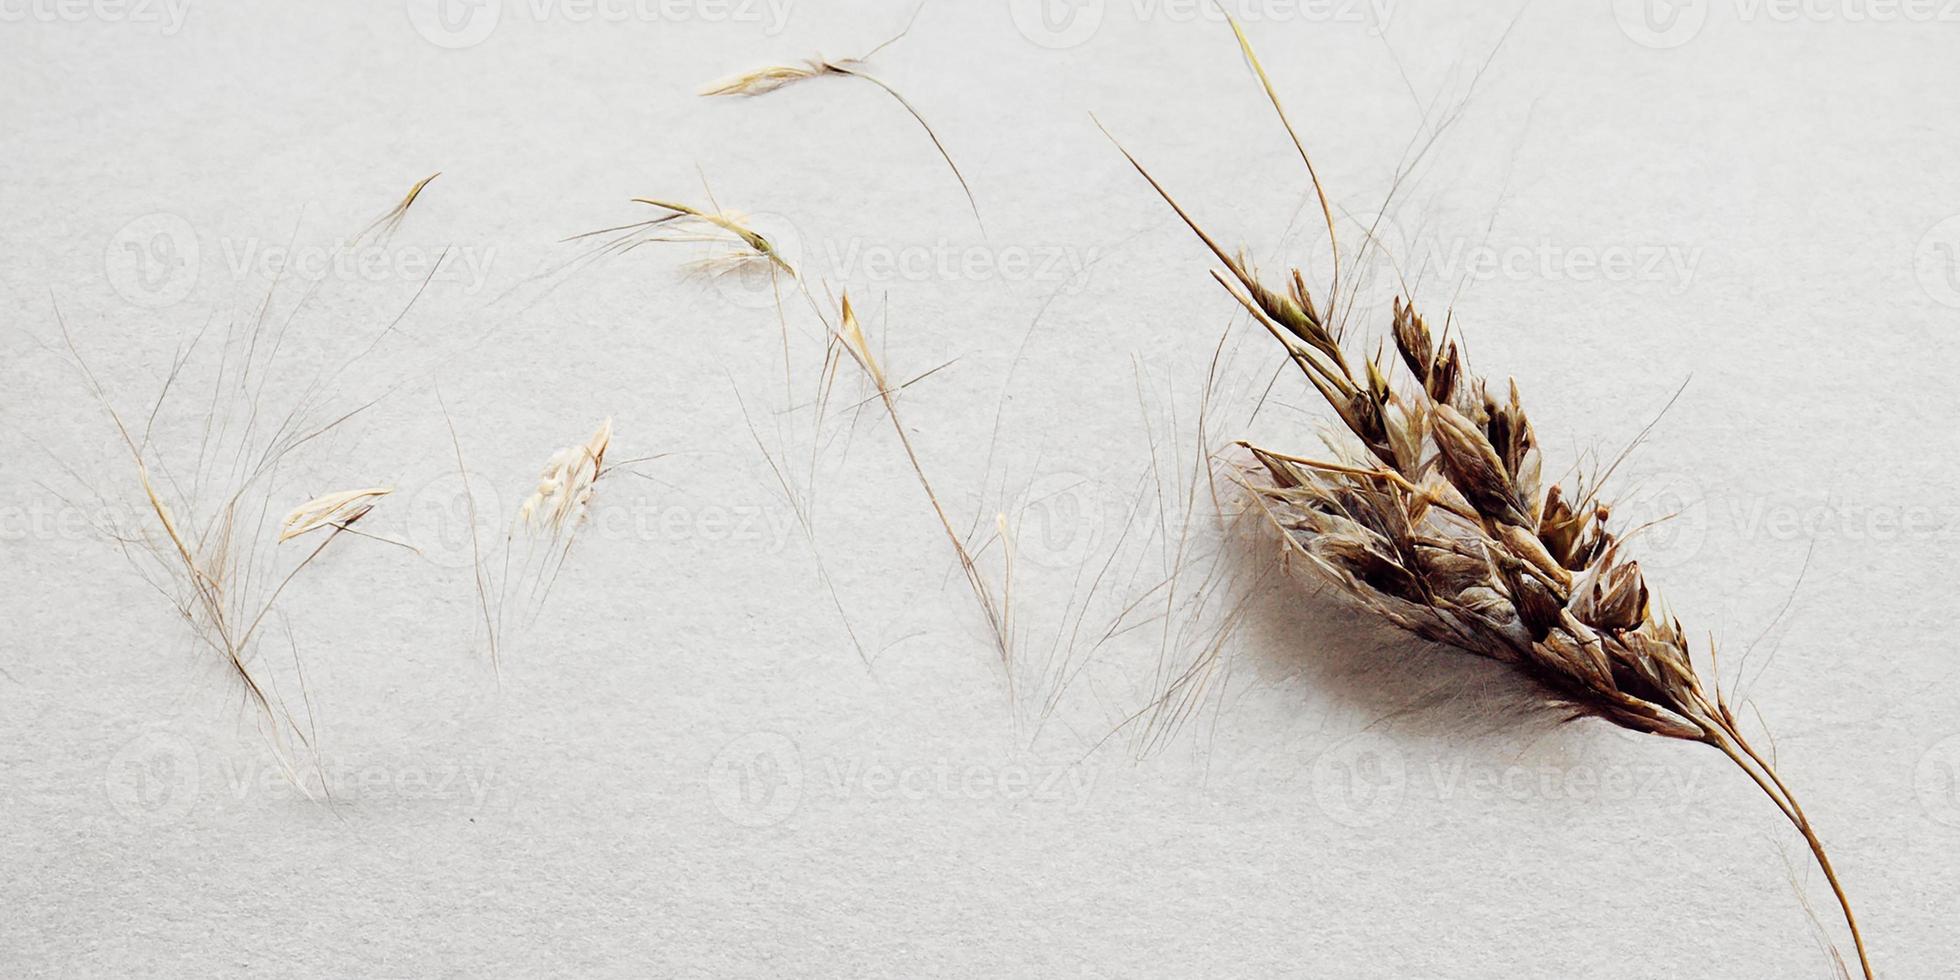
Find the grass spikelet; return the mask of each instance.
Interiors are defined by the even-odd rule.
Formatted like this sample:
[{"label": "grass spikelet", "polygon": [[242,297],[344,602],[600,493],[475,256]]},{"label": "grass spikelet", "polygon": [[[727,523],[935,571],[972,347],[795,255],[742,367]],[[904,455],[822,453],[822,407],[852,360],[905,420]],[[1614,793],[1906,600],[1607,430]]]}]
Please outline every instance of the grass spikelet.
[{"label": "grass spikelet", "polygon": [[633,202],[659,208],[665,213],[651,219],[574,235],[562,240],[568,242],[613,234],[593,251],[592,255],[623,253],[647,244],[660,243],[705,243],[737,246],[731,254],[715,257],[697,264],[704,271],[727,273],[753,263],[762,263],[773,273],[780,272],[795,280],[798,273],[770,239],[748,226],[746,217],[740,213],[719,208],[707,209],[650,198],[634,198]]},{"label": "grass spikelet", "polygon": [[604,458],[612,436],[612,422],[607,418],[585,442],[564,448],[554,453],[540,473],[538,486],[520,507],[519,519],[526,527],[548,529],[554,536],[579,525],[587,511],[594,485],[604,468]]},{"label": "grass spikelet", "polygon": [[813,59],[798,65],[769,66],[742,74],[704,88],[700,94],[704,96],[755,96],[768,93],[788,84],[832,72],[835,66],[820,59]]},{"label": "grass spikelet", "polygon": [[352,240],[351,244],[358,244],[372,237],[377,242],[386,241],[400,227],[408,211],[412,207],[428,184],[441,175],[439,171],[417,181],[402,199],[388,211],[363,228]]},{"label": "grass spikelet", "polygon": [[199,573],[189,545],[179,530],[172,510],[160,497],[150,476],[149,469],[139,456],[135,461],[138,472],[139,481],[154,514],[170,540],[175,550],[194,574]]},{"label": "grass spikelet", "polygon": [[[661,208],[671,212],[669,216],[656,220],[660,222],[676,219],[689,220],[734,236],[756,257],[766,260],[793,278],[797,273],[778,251],[772,242],[760,233],[746,226],[744,216],[739,213],[719,210],[706,211],[686,205],[645,198],[635,198],[634,202]],[[667,240],[684,241],[688,238],[675,238]],[[692,240],[704,240],[697,237]]]},{"label": "grass spikelet", "polygon": [[[1390,312],[1393,353],[1351,356],[1327,311],[1335,310],[1337,283],[1317,305],[1297,270],[1277,287],[1262,282],[1244,261],[1221,248],[1126,150],[1135,168],[1225,266],[1214,278],[1270,334],[1340,422],[1327,460],[1239,443],[1250,457],[1236,468],[1256,512],[1279,534],[1285,556],[1311,569],[1349,600],[1423,639],[1508,665],[1532,686],[1537,702],[1572,719],[1594,718],[1640,733],[1702,744],[1721,752],[1753,781],[1804,838],[1841,908],[1866,979],[1874,976],[1861,933],[1840,879],[1808,818],[1772,762],[1748,741],[1721,686],[1712,649],[1708,675],[1698,669],[1683,627],[1651,589],[1629,544],[1615,529],[1598,480],[1546,485],[1541,475],[1538,441],[1515,382],[1497,386],[1470,370],[1457,343],[1436,335],[1410,302],[1397,297]],[[1239,43],[1284,123],[1284,111],[1242,31]]]},{"label": "grass spikelet", "polygon": [[872,350],[847,294],[842,299],[839,338],[845,349],[870,377],[881,397],[887,393],[889,387],[883,369]]},{"label": "grass spikelet", "polygon": [[321,528],[330,526],[345,529],[368,513],[379,498],[393,492],[393,488],[378,487],[329,493],[303,503],[287,514],[281,523],[282,531],[277,540],[283,542]]}]

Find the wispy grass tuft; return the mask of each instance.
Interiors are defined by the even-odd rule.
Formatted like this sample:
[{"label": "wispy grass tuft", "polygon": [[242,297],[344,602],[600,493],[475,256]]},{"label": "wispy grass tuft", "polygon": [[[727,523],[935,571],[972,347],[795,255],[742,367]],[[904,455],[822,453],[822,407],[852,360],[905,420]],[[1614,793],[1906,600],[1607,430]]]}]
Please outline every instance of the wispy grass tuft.
[{"label": "wispy grass tuft", "polygon": [[[365,337],[358,324],[330,323],[331,337],[317,348],[296,338],[299,321],[326,280],[307,285],[287,310],[274,310],[288,275],[283,269],[254,311],[214,329],[209,323],[185,338],[168,362],[157,394],[142,414],[126,414],[115,404],[124,397],[85,357],[59,308],[54,309],[64,356],[112,425],[128,468],[107,486],[82,475],[68,459],[51,455],[74,483],[93,495],[100,511],[114,516],[126,510],[111,501],[124,493],[141,496],[133,518],[110,517],[97,528],[186,623],[196,645],[211,653],[237,686],[286,778],[310,796],[302,768],[309,754],[318,773],[318,728],[296,639],[285,622],[285,606],[303,600],[305,574],[344,536],[366,538],[414,550],[394,537],[366,529],[389,488],[382,485],[320,494],[316,456],[345,428],[394,389],[361,401],[340,391],[341,380],[393,338],[441,266],[441,259],[394,318]],[[342,247],[393,234],[430,182],[432,174]],[[259,655],[265,632],[285,627],[297,694],[290,706],[277,680],[286,669]],[[293,357],[324,350],[327,361],[312,368]],[[186,422],[192,429],[188,443],[166,437]],[[343,472],[326,485],[361,486]],[[274,505],[304,499],[289,509]]]},{"label": "wispy grass tuft", "polygon": [[[300,708],[290,707],[258,655],[264,630],[278,620],[279,603],[301,576],[343,534],[370,536],[355,527],[389,490],[374,488],[317,496],[275,521],[270,510],[281,472],[299,450],[341,427],[374,403],[369,402],[320,425],[308,422],[308,400],[303,398],[267,432],[252,385],[252,372],[270,369],[270,349],[257,344],[259,329],[227,338],[195,459],[183,471],[168,463],[152,438],[152,429],[197,346],[196,339],[173,360],[170,374],[139,430],[115,406],[112,394],[77,346],[64,318],[56,311],[65,351],[112,425],[128,457],[130,487],[141,492],[143,518],[133,526],[109,525],[100,528],[144,579],[175,608],[200,646],[213,653],[239,686],[280,769],[292,784],[309,795],[301,769],[306,754],[317,756],[316,728],[295,649]],[[295,561],[282,561],[276,545],[315,532],[325,533]],[[247,416],[240,425],[231,402],[247,399]],[[114,512],[100,491],[104,511]]]}]

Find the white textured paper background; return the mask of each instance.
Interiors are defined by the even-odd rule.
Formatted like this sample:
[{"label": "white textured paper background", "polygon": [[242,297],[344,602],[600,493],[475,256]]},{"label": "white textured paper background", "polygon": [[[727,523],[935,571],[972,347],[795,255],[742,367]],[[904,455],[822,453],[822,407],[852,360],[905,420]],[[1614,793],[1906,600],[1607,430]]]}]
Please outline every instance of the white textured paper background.
[{"label": "white textured paper background", "polygon": [[[821,298],[850,288],[897,376],[948,365],[906,391],[900,412],[957,522],[1015,514],[1023,559],[1015,619],[1031,664],[1046,656],[1085,585],[1072,571],[1121,544],[1128,507],[1186,490],[1204,368],[1234,309],[1207,277],[1208,257],[1095,128],[1092,111],[1226,242],[1248,245],[1268,269],[1321,256],[1302,172],[1223,26],[1178,3],[934,4],[871,66],[926,114],[974,185],[985,236],[922,131],[874,87],[828,78],[749,102],[697,99],[705,81],[790,57],[855,54],[904,23],[905,4],[463,4],[29,3],[0,4],[0,317],[0,595],[0,974],[34,975],[1776,977],[1829,975],[1799,895],[1842,937],[1820,875],[1773,809],[1714,752],[1582,725],[1507,725],[1486,695],[1504,676],[1409,644],[1300,589],[1259,593],[1212,695],[1151,754],[1122,719],[1148,702],[1183,637],[1156,620],[1101,645],[1044,721],[1038,669],[1008,683],[883,413],[847,411],[864,389],[842,377],[814,502],[819,553],[872,667],[859,660],[744,416],[773,441],[783,398],[780,324],[754,292],[686,278],[696,246],[653,247],[567,271],[565,236],[640,218],[634,195],[721,201],[794,243]],[[1647,538],[1649,576],[1692,632],[1750,656],[1751,695],[1854,897],[1884,976],[1946,975],[1960,888],[1960,704],[1951,627],[1960,447],[1950,410],[1960,318],[1960,13],[1936,3],[1544,3],[1527,10],[1479,78],[1515,11],[1477,3],[1241,5],[1341,210],[1365,220],[1413,161],[1384,231],[1435,321],[1451,306],[1477,366],[1520,381],[1555,474],[1586,450],[1610,457],[1688,385],[1621,473],[1637,512],[1681,514]],[[140,501],[126,457],[56,344],[55,305],[124,413],[142,417],[184,339],[255,315],[281,248],[319,257],[439,169],[378,263],[287,282],[269,309],[298,317],[282,370],[303,381],[373,339],[445,247],[451,257],[385,348],[340,380],[342,399],[387,398],[309,453],[279,500],[378,481],[400,488],[369,525],[426,546],[423,559],[374,542],[342,541],[286,595],[272,665],[301,651],[335,804],[308,803],[277,777],[232,684],[67,497]],[[487,510],[511,512],[541,461],[610,415],[621,455],[677,454],[611,483],[535,625],[508,640],[500,683],[485,661],[439,387]],[[1309,395],[1282,376],[1257,432],[1312,449]],[[206,418],[192,397],[159,413],[158,446],[193,451]],[[1243,323],[1233,362],[1254,397],[1274,365]],[[1151,584],[1146,542],[1103,597],[1126,602]],[[1213,441],[1240,436],[1246,401],[1211,418]],[[807,413],[815,364],[794,379]]]}]

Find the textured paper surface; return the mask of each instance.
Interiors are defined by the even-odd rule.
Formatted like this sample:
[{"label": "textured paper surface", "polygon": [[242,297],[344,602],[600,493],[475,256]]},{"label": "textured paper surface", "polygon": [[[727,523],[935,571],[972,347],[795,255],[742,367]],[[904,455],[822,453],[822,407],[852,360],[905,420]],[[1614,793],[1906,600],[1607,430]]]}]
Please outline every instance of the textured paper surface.
[{"label": "textured paper surface", "polygon": [[[784,398],[777,313],[751,286],[686,277],[701,246],[652,247],[566,271],[569,235],[641,218],[634,196],[720,200],[794,245],[823,302],[850,288],[895,377],[947,366],[905,391],[900,412],[956,522],[1018,521],[1017,627],[1038,662],[1136,502],[1189,491],[1198,394],[1219,335],[1231,329],[1236,401],[1208,433],[1315,449],[1311,394],[1283,375],[1253,429],[1237,430],[1276,364],[1206,275],[1209,258],[1096,129],[1091,111],[1227,244],[1245,244],[1268,271],[1324,255],[1302,171],[1224,27],[1179,4],[934,4],[870,65],[926,114],[974,186],[985,234],[916,123],[873,86],[827,78],[748,102],[695,97],[706,82],[774,61],[858,53],[904,24],[905,5],[539,5],[265,4],[5,6],[0,256],[0,592],[9,597],[0,657],[0,974],[36,975],[1774,977],[1830,975],[1799,896],[1843,936],[1821,878],[1773,809],[1715,753],[1582,725],[1509,725],[1497,711],[1501,673],[1423,652],[1303,589],[1260,592],[1199,711],[1142,760],[1133,724],[1185,642],[1157,618],[1102,645],[1044,721],[1038,683],[1008,688],[980,618],[882,412],[843,374],[813,506],[822,562],[873,667],[861,663],[748,424],[773,443]],[[1943,976],[1960,892],[1960,717],[1950,619],[1960,446],[1949,412],[1960,312],[1957,23],[1911,5],[1537,4],[1478,76],[1513,11],[1416,2],[1252,7],[1246,19],[1354,237],[1414,161],[1381,228],[1434,320],[1451,308],[1477,366],[1519,379],[1555,474],[1586,452],[1610,459],[1687,386],[1619,474],[1637,513],[1680,515],[1645,536],[1645,568],[1692,634],[1713,636],[1748,679],[1790,779],[1830,845],[1886,977]],[[392,484],[366,526],[415,539],[427,555],[349,540],[296,584],[262,656],[278,671],[300,650],[334,804],[309,803],[278,778],[232,683],[108,543],[86,531],[86,485],[127,509],[138,491],[112,431],[56,345],[55,303],[124,413],[142,417],[186,338],[255,315],[282,254],[319,261],[429,173],[442,171],[369,267],[315,266],[268,308],[298,315],[283,369],[300,384],[388,324],[445,247],[444,268],[380,354],[340,380],[344,397],[389,396],[305,457],[274,512],[326,491]],[[609,483],[541,613],[490,671],[455,506],[459,492],[439,388],[487,510],[512,513],[543,460],[611,416],[621,457],[677,453]],[[195,452],[203,393],[159,413],[158,447]],[[1104,598],[1142,595],[1149,566],[1106,586]],[[793,386],[806,413],[816,366],[803,360]]]}]

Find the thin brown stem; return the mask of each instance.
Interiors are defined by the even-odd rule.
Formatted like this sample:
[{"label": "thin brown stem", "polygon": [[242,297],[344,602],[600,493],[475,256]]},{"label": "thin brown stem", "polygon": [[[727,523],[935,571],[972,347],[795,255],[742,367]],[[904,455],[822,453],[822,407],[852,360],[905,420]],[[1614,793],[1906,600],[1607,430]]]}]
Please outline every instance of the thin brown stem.
[{"label": "thin brown stem", "polygon": [[1010,701],[1014,695],[1012,646],[1005,600],[997,606],[974,557],[958,534],[925,473],[918,455],[899,417],[893,387],[869,346],[846,295],[842,302],[840,324],[832,332],[844,349],[866,374],[873,384],[897,435],[909,463],[958,559],[966,578],[980,605],[997,644],[1006,674]]},{"label": "thin brown stem", "polygon": [[1301,139],[1288,118],[1271,81],[1240,25],[1226,11],[1226,18],[1233,30],[1245,57],[1257,76],[1269,100],[1307,169],[1323,215],[1332,253],[1332,275],[1326,308],[1331,312],[1336,304],[1340,286],[1341,274],[1338,241],[1328,199],[1313,163]]},{"label": "thin brown stem", "polygon": [[918,456],[902,424],[898,422],[895,404],[890,389],[881,384],[879,393],[909,462],[962,565],[979,599],[991,629],[1001,649],[1004,663],[1009,660],[1009,639],[1001,612],[996,607],[974,559],[954,529],[937,495],[926,476]]},{"label": "thin brown stem", "polygon": [[1754,750],[1731,721],[1721,720],[1709,735],[1708,742],[1722,752],[1751,778],[1781,811],[1806,842],[1824,875],[1842,911],[1853,940],[1862,972],[1866,980],[1876,980],[1864,941],[1846,893],[1821,841],[1794,796],[1776,773],[1775,769]]},{"label": "thin brown stem", "polygon": [[985,227],[979,213],[976,200],[969,184],[939,137],[920,112],[911,102],[885,82],[847,64],[826,63],[825,68],[834,74],[861,79],[878,87],[892,97],[915,119],[928,135],[935,148],[956,178],[962,188],[976,221],[984,235]]}]

